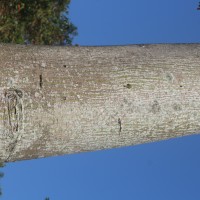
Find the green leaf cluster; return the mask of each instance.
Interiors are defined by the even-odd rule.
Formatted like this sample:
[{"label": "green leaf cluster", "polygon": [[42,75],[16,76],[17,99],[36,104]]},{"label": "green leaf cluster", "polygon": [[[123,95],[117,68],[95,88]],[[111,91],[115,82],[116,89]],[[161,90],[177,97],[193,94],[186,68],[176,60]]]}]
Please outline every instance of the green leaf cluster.
[{"label": "green leaf cluster", "polygon": [[[0,168],[4,167],[6,165],[4,163],[0,161]],[[2,172],[0,172],[0,177],[1,179],[4,175],[4,173]],[[0,187],[0,197],[2,194],[2,189]]]},{"label": "green leaf cluster", "polygon": [[69,8],[70,0],[0,0],[0,42],[7,43],[15,43],[22,44],[26,42],[33,44],[54,45],[60,45],[65,41],[66,44],[71,44],[74,36],[77,35],[77,29],[70,21],[68,17],[68,12]]}]

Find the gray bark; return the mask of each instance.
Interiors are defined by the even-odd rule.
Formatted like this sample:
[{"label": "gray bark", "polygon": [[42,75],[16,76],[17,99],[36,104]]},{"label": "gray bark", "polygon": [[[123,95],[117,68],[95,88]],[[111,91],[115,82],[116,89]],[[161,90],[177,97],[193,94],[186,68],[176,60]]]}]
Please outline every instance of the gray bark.
[{"label": "gray bark", "polygon": [[192,134],[200,132],[200,44],[173,44],[116,46],[98,47],[61,47],[8,45],[0,44],[0,159],[6,162],[65,154],[88,151],[132,145]]}]

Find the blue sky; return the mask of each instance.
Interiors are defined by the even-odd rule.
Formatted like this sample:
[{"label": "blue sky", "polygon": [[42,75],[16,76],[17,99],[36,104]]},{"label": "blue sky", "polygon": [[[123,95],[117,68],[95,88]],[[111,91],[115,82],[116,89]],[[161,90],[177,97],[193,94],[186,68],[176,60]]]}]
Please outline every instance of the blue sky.
[{"label": "blue sky", "polygon": [[[5,176],[1,181],[4,194],[1,198],[3,200],[43,200],[47,195],[52,200],[77,200],[81,199],[94,200],[145,200],[149,199],[158,200],[167,200],[171,199],[192,200],[200,199],[200,134],[191,136],[129,147],[93,152],[70,155],[34,160],[10,163],[3,169]],[[197,11],[198,1],[191,0],[187,1],[175,0],[170,0],[166,1],[160,0],[87,0],[72,0],[70,8],[70,17],[72,21],[78,28],[79,35],[73,42],[82,45],[116,45],[146,43],[196,43],[200,42],[200,11]]]}]

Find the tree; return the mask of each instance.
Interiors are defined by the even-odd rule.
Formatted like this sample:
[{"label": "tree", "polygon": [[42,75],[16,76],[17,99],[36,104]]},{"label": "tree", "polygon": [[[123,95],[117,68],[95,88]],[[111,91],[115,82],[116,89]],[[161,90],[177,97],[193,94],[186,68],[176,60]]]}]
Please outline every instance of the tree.
[{"label": "tree", "polygon": [[[4,173],[2,172],[0,172],[0,178],[4,177]],[[0,161],[0,168],[4,167],[4,163],[1,163]],[[0,186],[0,197],[2,194],[2,190]]]},{"label": "tree", "polygon": [[147,45],[138,45],[107,47],[59,47],[27,45],[10,45],[0,44],[0,117],[0,150],[1,160],[6,162],[27,159],[110,148],[132,145],[198,133],[200,129],[200,91],[199,44]]},{"label": "tree", "polygon": [[77,34],[76,27],[71,23],[67,17],[68,13],[68,8],[70,0],[14,0],[5,1],[0,1],[0,41],[6,43],[17,43],[22,44],[26,43],[51,45],[62,44],[62,43],[71,44],[73,36]]},{"label": "tree", "polygon": [[199,4],[197,8],[197,10],[200,10],[200,1]]}]

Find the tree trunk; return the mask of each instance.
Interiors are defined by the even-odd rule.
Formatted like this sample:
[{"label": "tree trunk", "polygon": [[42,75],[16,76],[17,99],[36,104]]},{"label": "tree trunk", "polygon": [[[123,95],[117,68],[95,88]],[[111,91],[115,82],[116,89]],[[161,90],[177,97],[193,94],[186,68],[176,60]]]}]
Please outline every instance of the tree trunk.
[{"label": "tree trunk", "polygon": [[132,145],[197,133],[200,131],[200,53],[200,44],[173,44],[116,46],[98,47],[61,47],[8,45],[0,44],[0,159],[6,162],[65,154]]}]

